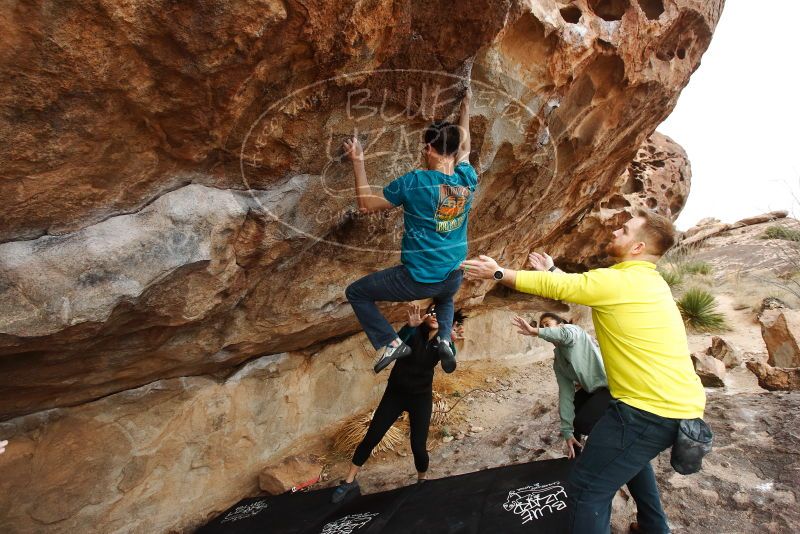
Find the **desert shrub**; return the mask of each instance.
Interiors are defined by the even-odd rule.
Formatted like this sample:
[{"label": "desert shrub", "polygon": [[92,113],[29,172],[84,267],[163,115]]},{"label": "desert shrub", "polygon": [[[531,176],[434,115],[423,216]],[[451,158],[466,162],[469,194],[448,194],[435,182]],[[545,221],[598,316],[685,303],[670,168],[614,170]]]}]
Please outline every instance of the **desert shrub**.
[{"label": "desert shrub", "polygon": [[707,275],[712,273],[713,269],[711,265],[708,262],[696,260],[686,261],[680,268],[684,274],[694,274]]},{"label": "desert shrub", "polygon": [[768,227],[762,235],[762,239],[777,239],[800,242],[800,230],[793,229],[778,225],[774,225],[769,227]]},{"label": "desert shrub", "polygon": [[705,332],[723,330],[727,329],[727,323],[724,314],[717,311],[717,303],[715,297],[709,292],[703,289],[697,288],[689,288],[677,302],[680,311],[686,325],[692,330]]},{"label": "desert shrub", "polygon": [[663,267],[659,267],[658,270],[663,278],[671,288],[677,287],[682,283],[683,279],[682,273],[678,269]]}]

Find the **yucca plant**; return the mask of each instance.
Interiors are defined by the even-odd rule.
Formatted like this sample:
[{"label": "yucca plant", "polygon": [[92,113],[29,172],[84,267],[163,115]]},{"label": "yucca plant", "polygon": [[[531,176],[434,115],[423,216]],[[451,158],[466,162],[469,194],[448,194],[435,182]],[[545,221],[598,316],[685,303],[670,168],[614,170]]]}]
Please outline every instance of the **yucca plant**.
[{"label": "yucca plant", "polygon": [[677,302],[677,304],[686,326],[692,330],[706,332],[723,330],[727,329],[727,323],[724,314],[717,311],[717,303],[715,297],[709,292],[703,289],[697,288],[689,288]]}]

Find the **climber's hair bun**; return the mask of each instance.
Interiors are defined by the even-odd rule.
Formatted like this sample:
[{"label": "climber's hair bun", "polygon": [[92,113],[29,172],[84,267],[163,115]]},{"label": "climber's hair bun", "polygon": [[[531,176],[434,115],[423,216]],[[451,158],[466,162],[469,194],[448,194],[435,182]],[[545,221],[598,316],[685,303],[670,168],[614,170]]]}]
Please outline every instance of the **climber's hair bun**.
[{"label": "climber's hair bun", "polygon": [[424,130],[424,143],[431,146],[437,153],[448,156],[456,154],[460,145],[461,137],[461,133],[458,126],[446,121],[435,121]]}]

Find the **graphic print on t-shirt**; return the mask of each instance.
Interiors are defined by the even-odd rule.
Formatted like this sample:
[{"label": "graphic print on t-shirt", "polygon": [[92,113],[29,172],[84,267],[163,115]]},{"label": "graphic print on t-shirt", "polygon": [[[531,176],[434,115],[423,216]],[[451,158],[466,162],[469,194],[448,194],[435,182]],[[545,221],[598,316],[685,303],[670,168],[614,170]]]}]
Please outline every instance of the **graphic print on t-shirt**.
[{"label": "graphic print on t-shirt", "polygon": [[444,184],[440,184],[439,189],[439,197],[435,216],[436,226],[436,231],[440,233],[448,232],[460,228],[464,223],[466,219],[466,215],[465,211],[468,200],[471,193],[469,188],[461,186],[452,186]]}]

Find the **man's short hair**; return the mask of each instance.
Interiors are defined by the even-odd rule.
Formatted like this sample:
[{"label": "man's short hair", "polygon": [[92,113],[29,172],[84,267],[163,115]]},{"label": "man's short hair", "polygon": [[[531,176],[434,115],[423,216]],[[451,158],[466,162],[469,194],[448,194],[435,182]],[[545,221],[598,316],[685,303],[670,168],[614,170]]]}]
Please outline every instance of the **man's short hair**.
[{"label": "man's short hair", "polygon": [[641,228],[640,232],[644,234],[639,236],[647,243],[647,250],[650,254],[661,256],[669,250],[676,243],[674,223],[669,218],[654,212],[644,209],[638,209],[635,216],[643,218],[645,221]]},{"label": "man's short hair", "polygon": [[457,153],[461,139],[461,133],[458,126],[446,121],[436,121],[427,127],[424,133],[424,143],[431,146],[435,151],[441,155],[450,156]]}]

